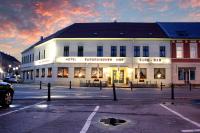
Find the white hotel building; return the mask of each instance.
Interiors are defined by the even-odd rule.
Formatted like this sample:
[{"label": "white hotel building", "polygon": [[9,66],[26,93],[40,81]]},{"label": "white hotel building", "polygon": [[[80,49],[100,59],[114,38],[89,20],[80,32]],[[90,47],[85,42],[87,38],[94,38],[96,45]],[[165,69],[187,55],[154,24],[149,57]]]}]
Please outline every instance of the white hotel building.
[{"label": "white hotel building", "polygon": [[113,23],[76,23],[57,32],[45,38],[41,38],[41,40],[24,51],[22,53],[22,64],[21,69],[24,82],[39,82],[57,84],[66,84],[68,85],[71,80],[73,86],[84,86],[90,83],[101,81],[108,85],[112,85],[112,83],[122,86],[126,86],[131,81],[135,84],[160,84],[160,82],[167,84],[171,84],[171,65],[170,40],[157,23],[121,23],[115,22]]}]

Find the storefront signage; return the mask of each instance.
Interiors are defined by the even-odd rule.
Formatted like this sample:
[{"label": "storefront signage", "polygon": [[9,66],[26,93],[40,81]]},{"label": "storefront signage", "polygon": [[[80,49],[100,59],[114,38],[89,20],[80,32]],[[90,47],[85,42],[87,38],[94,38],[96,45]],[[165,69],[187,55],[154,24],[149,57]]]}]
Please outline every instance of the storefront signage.
[{"label": "storefront signage", "polygon": [[146,64],[145,63],[160,64],[170,64],[171,62],[170,58],[162,57],[134,57],[133,60],[134,63],[139,63],[144,64],[142,63]]},{"label": "storefront signage", "polygon": [[43,65],[53,63],[53,60],[51,59],[42,59],[40,60],[34,61],[34,63],[36,66],[39,65]]},{"label": "storefront signage", "polygon": [[56,59],[56,62],[59,63],[125,63],[125,58],[123,57],[60,57]]}]

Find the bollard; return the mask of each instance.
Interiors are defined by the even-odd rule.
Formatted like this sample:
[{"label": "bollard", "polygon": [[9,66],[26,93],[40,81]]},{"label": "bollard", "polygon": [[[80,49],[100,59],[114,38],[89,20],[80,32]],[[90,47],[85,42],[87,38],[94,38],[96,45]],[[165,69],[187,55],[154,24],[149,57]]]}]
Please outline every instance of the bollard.
[{"label": "bollard", "polygon": [[116,95],[115,84],[113,82],[113,100],[116,101],[117,101]]},{"label": "bollard", "polygon": [[192,84],[190,82],[189,86],[190,92],[192,89]]},{"label": "bollard", "polygon": [[172,82],[171,89],[171,99],[175,99],[174,96],[174,84]]},{"label": "bollard", "polygon": [[100,90],[102,90],[102,81],[100,79],[100,84],[99,87],[100,85]]},{"label": "bollard", "polygon": [[130,82],[131,86],[131,92],[133,89],[133,84],[134,83]]},{"label": "bollard", "polygon": [[42,82],[40,80],[40,89],[42,89]]},{"label": "bollard", "polygon": [[69,89],[71,89],[71,80],[70,82]]},{"label": "bollard", "polygon": [[50,95],[51,91],[50,93],[51,84],[49,83],[48,83],[48,97],[47,101],[51,101],[51,93]]},{"label": "bollard", "polygon": [[162,86],[163,86],[161,81],[161,87],[160,85],[161,88],[161,92],[162,90]]}]

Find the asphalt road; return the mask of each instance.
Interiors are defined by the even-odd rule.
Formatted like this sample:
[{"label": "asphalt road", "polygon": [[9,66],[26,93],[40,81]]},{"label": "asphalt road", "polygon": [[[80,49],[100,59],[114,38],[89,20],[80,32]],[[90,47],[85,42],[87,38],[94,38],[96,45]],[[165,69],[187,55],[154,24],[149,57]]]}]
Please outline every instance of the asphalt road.
[{"label": "asphalt road", "polygon": [[[132,90],[125,88],[116,88],[117,96],[118,101],[113,101],[113,94],[111,88],[104,88],[100,92],[99,88],[72,88],[71,90],[63,86],[55,86],[51,87],[52,97],[51,101],[47,101],[47,87],[44,85],[41,91],[38,85],[15,85],[15,95],[13,103],[10,108],[5,109],[0,106],[0,133],[42,133],[40,132],[49,133],[105,133],[111,132],[120,133],[161,133],[196,132],[200,132],[200,89],[194,89],[190,92],[187,88],[175,88],[175,100],[171,100],[170,89],[166,88],[161,91],[157,88],[136,88]],[[108,118],[113,118],[125,120],[127,122],[115,126],[103,123],[100,119],[106,119]]]}]

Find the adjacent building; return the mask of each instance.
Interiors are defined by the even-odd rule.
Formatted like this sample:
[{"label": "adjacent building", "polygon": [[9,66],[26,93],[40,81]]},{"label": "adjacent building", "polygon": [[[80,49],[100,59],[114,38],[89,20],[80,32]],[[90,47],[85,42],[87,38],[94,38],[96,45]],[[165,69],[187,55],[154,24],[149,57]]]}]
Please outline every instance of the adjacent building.
[{"label": "adjacent building", "polygon": [[[178,76],[179,74],[179,67],[172,63],[177,63],[174,57],[174,51],[180,50],[174,46],[174,43],[180,41],[187,42],[186,40],[192,41],[187,38],[172,38],[168,32],[169,28],[165,25],[169,23],[123,23],[115,22],[113,23],[76,23],[57,32],[45,38],[41,37],[40,41],[28,48],[22,52],[22,64],[21,68],[22,72],[22,76],[25,82],[50,82],[54,84],[67,84],[71,81],[73,85],[84,86],[101,80],[104,83],[108,85],[115,83],[121,86],[126,86],[131,81],[135,84],[160,84],[161,82],[168,85],[172,82],[177,83],[186,83],[179,80]],[[189,74],[192,74],[193,67],[189,66]],[[195,77],[194,83],[198,83],[199,79]],[[193,41],[199,43],[198,37]],[[195,75],[199,68],[195,67]],[[195,50],[200,46],[196,44]],[[191,45],[191,49],[193,49],[193,45]],[[197,61],[194,65],[198,65]],[[194,60],[199,60],[198,57]],[[192,78],[188,79],[192,81]]]}]

